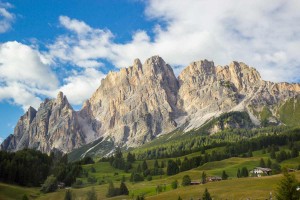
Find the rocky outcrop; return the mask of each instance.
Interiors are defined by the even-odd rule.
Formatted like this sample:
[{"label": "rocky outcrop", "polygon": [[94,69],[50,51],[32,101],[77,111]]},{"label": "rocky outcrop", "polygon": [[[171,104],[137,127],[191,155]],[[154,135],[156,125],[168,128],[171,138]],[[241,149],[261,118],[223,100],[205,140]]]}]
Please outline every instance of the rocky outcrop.
[{"label": "rocky outcrop", "polygon": [[82,109],[81,113],[89,113],[91,119],[95,118],[98,122],[95,132],[105,136],[111,136],[117,143],[126,144],[130,146],[136,146],[151,140],[159,134],[169,132],[176,128],[175,116],[178,112],[176,107],[178,86],[177,80],[171,67],[163,61],[163,59],[155,55],[149,59],[142,65],[139,59],[135,60],[133,66],[123,69],[119,72],[110,72],[105,79],[102,80],[101,85]]},{"label": "rocky outcrop", "polygon": [[47,99],[42,103],[37,111],[31,107],[28,110],[19,120],[14,130],[14,134],[9,136],[1,145],[1,149],[16,151],[25,148],[31,148],[39,150],[43,152],[49,152],[54,149],[64,152],[68,152],[75,148],[85,144],[85,137],[79,125],[76,112],[73,110],[66,97],[60,92],[56,99],[51,100]]},{"label": "rocky outcrop", "polygon": [[[72,108],[63,94],[59,93],[56,99],[46,100],[40,106],[38,110],[30,107],[26,113],[22,116],[15,127],[14,134],[9,136],[1,145],[1,149],[10,150],[18,150],[26,147],[38,149],[44,152],[48,152],[54,149],[66,152],[102,137],[111,137],[116,144],[134,147],[147,142],[161,134],[168,133],[181,126],[186,131],[200,127],[211,119],[215,118],[224,113],[235,111],[242,111],[248,113],[253,123],[259,126],[262,121],[268,120],[273,124],[281,124],[280,119],[291,120],[279,115],[285,111],[281,107],[288,100],[300,94],[300,84],[275,83],[262,80],[259,73],[253,68],[241,62],[233,62],[226,66],[215,66],[213,62],[205,60],[192,63],[183,70],[176,79],[172,68],[158,56],[153,56],[142,63],[137,58],[131,67],[122,69],[118,72],[110,72],[89,100],[85,102],[82,109],[76,113]],[[237,122],[218,124],[211,128],[211,133],[228,128],[241,127]],[[284,106],[289,110],[289,106]]]}]

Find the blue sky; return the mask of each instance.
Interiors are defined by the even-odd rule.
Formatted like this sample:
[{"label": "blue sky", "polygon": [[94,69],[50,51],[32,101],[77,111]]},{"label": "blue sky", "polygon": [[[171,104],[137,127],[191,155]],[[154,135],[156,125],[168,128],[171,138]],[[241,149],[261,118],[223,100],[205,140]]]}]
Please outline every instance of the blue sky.
[{"label": "blue sky", "polygon": [[234,60],[242,61],[251,66],[256,67],[265,80],[276,81],[299,82],[300,66],[300,27],[298,23],[300,19],[300,3],[296,0],[287,1],[283,0],[256,0],[250,1],[230,0],[222,1],[212,0],[208,1],[188,0],[99,0],[93,1],[79,0],[75,1],[43,0],[36,1],[22,0],[8,1],[0,0],[0,140],[13,132],[13,128],[19,118],[30,105],[36,108],[45,97],[54,98],[59,91],[63,91],[73,106],[79,109],[86,98],[87,100],[100,84],[100,80],[111,70],[117,70],[122,67],[130,66],[135,58],[140,58],[143,63],[147,57],[154,55],[159,55],[172,66],[177,74],[192,61],[204,59],[214,60],[215,64],[225,65]]}]

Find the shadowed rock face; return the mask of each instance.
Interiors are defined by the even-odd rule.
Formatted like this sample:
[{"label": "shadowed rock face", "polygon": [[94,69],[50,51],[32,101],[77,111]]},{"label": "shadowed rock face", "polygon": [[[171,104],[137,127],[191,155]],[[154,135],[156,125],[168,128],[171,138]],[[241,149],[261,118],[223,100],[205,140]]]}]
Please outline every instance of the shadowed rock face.
[{"label": "shadowed rock face", "polygon": [[[248,112],[253,122],[258,125],[261,119],[259,114],[266,106],[272,114],[270,120],[279,121],[278,109],[286,100],[296,97],[300,92],[300,84],[276,83],[263,81],[255,69],[240,62],[233,62],[226,66],[215,66],[213,62],[205,60],[192,63],[181,72],[177,79],[172,69],[160,56],[153,56],[142,64],[137,58],[131,67],[122,69],[118,72],[110,72],[89,100],[85,102],[82,109],[78,113],[74,111],[63,94],[59,93],[56,99],[46,100],[42,103],[37,111],[30,107],[26,113],[22,116],[15,127],[14,134],[9,136],[1,145],[1,149],[15,151],[26,147],[38,149],[44,152],[50,152],[53,148],[64,152],[68,152],[74,149],[101,137],[111,137],[118,145],[138,146],[151,140],[159,134],[168,133],[176,128],[184,125],[186,131],[200,126],[211,118],[230,111],[244,111]],[[240,127],[236,123],[234,127]]]},{"label": "shadowed rock face", "polygon": [[50,100],[46,99],[39,107],[38,111],[30,107],[26,113],[20,118],[14,130],[14,134],[9,136],[1,145],[1,149],[16,151],[25,148],[31,148],[40,150],[43,152],[49,152],[55,148],[63,152],[68,152],[75,148],[85,144],[85,137],[78,123],[77,115],[70,105],[66,97],[60,92],[56,99]]}]

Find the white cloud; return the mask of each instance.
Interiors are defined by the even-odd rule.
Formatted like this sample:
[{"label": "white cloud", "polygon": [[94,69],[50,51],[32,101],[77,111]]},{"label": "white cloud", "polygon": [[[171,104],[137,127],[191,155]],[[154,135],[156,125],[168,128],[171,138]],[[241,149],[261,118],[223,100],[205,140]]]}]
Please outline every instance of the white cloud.
[{"label": "white cloud", "polygon": [[82,105],[85,100],[89,99],[96,90],[100,85],[102,77],[103,78],[104,78],[104,74],[97,70],[92,68],[87,68],[89,69],[85,69],[82,73],[78,73],[74,74],[71,76],[64,79],[64,83],[61,87],[54,91],[53,91],[51,96],[56,96],[58,92],[58,91],[62,91],[67,97],[70,103],[74,105]]},{"label": "white cloud", "polygon": [[11,24],[14,22],[15,16],[14,14],[8,11],[8,9],[12,7],[12,5],[8,3],[4,3],[0,2],[0,33],[2,33],[6,32],[11,28]]},{"label": "white cloud", "polygon": [[[158,24],[153,28],[154,36],[151,40],[149,36],[144,30],[139,30],[134,33],[131,41],[124,43],[117,43],[113,41],[114,35],[108,30],[94,29],[82,21],[61,16],[59,21],[63,27],[75,33],[71,36],[67,35],[60,36],[54,44],[50,45],[50,53],[53,58],[69,62],[81,67],[94,67],[101,66],[101,59],[106,59],[118,67],[126,67],[130,65],[133,59],[137,57],[143,60],[153,55],[160,55],[171,65],[184,67],[193,61],[203,59],[214,60],[216,64],[226,65],[233,60],[242,61],[255,67],[261,72],[264,79],[275,81],[292,81],[298,79],[300,58],[298,54],[300,50],[300,27],[298,23],[300,19],[300,2],[296,0],[287,1],[283,0],[265,0],[242,1],[232,0],[220,1],[216,0],[208,1],[188,0],[184,1],[178,0],[148,0],[146,4],[145,14],[150,20],[158,19]],[[282,74],[282,69],[287,70],[287,73]],[[269,71],[274,72],[269,75]]]},{"label": "white cloud", "polygon": [[[66,94],[70,102],[74,105],[80,104],[92,94],[100,85],[100,81],[104,76],[98,69],[104,66],[103,61],[107,61],[118,67],[128,67],[136,57],[144,60],[153,55],[160,55],[170,64],[177,67],[176,72],[195,60],[206,59],[213,60],[217,64],[225,65],[234,60],[242,61],[258,69],[265,80],[280,81],[299,81],[300,67],[300,27],[298,23],[300,19],[300,2],[296,0],[287,1],[283,0],[258,0],[246,1],[228,0],[222,1],[214,0],[208,1],[188,0],[184,1],[178,0],[148,0],[146,4],[145,16],[150,20],[156,20],[157,24],[153,28],[152,38],[145,30],[135,30],[130,41],[122,43],[114,41],[114,35],[111,31],[106,29],[94,28],[82,21],[64,16],[59,16],[59,24],[69,32],[56,37],[55,41],[47,46],[46,50],[42,52],[33,47],[16,42],[7,42],[0,45],[0,100],[5,99],[22,106],[25,110],[30,104],[36,107],[41,102],[40,96],[56,97],[57,92],[61,90]],[[9,4],[0,4],[1,9],[0,14],[6,19],[10,19],[9,26],[14,19],[14,15],[8,12]],[[61,66],[68,66],[66,76],[62,77],[54,70]]]}]

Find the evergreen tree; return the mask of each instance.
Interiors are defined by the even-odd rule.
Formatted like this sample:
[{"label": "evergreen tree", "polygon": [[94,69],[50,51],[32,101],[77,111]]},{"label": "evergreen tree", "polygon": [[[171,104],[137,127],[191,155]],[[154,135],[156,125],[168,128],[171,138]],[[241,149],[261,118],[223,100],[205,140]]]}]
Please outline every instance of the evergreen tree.
[{"label": "evergreen tree", "polygon": [[249,175],[248,169],[245,167],[243,167],[241,173],[241,177],[248,177]]},{"label": "evergreen tree", "polygon": [[205,172],[206,171],[203,171],[201,177],[201,183],[204,184],[206,183],[206,180],[207,176]]},{"label": "evergreen tree", "polygon": [[120,195],[128,195],[129,193],[128,189],[124,182],[121,182],[120,187]]},{"label": "evergreen tree", "polygon": [[241,173],[240,169],[238,169],[237,174],[237,178],[240,178],[241,177]]},{"label": "evergreen tree", "polygon": [[168,161],[167,171],[167,175],[170,175],[168,176],[176,174],[179,172],[179,168],[175,161],[171,160]]},{"label": "evergreen tree", "polygon": [[131,163],[135,162],[135,154],[131,154],[130,151],[127,155],[127,162]]},{"label": "evergreen tree", "polygon": [[212,199],[209,192],[208,191],[206,187],[203,195],[202,198],[202,200],[212,200]]},{"label": "evergreen tree", "polygon": [[154,168],[159,168],[159,165],[157,159],[156,161],[155,159]]},{"label": "evergreen tree", "polygon": [[267,167],[270,168],[271,168],[272,164],[272,162],[268,157],[267,163]]},{"label": "evergreen tree", "polygon": [[115,196],[115,190],[114,185],[112,181],[110,181],[109,184],[108,191],[106,195],[107,197],[111,197]]},{"label": "evergreen tree", "polygon": [[270,158],[272,159],[276,159],[276,155],[275,150],[276,149],[272,148],[270,154]]},{"label": "evergreen tree", "polygon": [[265,162],[263,158],[261,158],[260,161],[259,166],[263,168],[267,167],[266,166]]},{"label": "evergreen tree", "polygon": [[48,176],[45,182],[42,186],[41,191],[45,193],[54,192],[57,188],[57,181],[56,177],[53,176],[53,175],[49,175],[51,176]]},{"label": "evergreen tree", "polygon": [[297,148],[295,147],[293,147],[291,153],[291,157],[294,158],[299,156],[299,152]]},{"label": "evergreen tree", "polygon": [[29,200],[29,199],[25,193],[22,198],[22,200]]},{"label": "evergreen tree", "polygon": [[185,175],[182,180],[182,186],[187,186],[191,184],[191,179],[189,175]]},{"label": "evergreen tree", "polygon": [[222,175],[222,180],[227,180],[228,176],[225,171],[226,170],[223,170]]},{"label": "evergreen tree", "polygon": [[182,199],[179,195],[177,200],[182,200]]},{"label": "evergreen tree", "polygon": [[161,161],[161,168],[164,168],[165,166],[165,161],[163,161],[165,160]]},{"label": "evergreen tree", "polygon": [[178,186],[178,181],[176,180],[172,182],[171,185],[172,189],[176,189]]},{"label": "evergreen tree", "polygon": [[66,190],[64,200],[72,200],[72,195],[70,190]]},{"label": "evergreen tree", "polygon": [[300,198],[300,194],[297,190],[297,188],[299,184],[294,175],[293,174],[289,174],[286,170],[283,175],[284,175],[284,177],[280,182],[278,185],[278,187],[276,193],[276,198],[279,200],[299,200]]},{"label": "evergreen tree", "polygon": [[144,171],[148,169],[148,166],[146,161],[144,160],[142,164],[142,170]]}]

